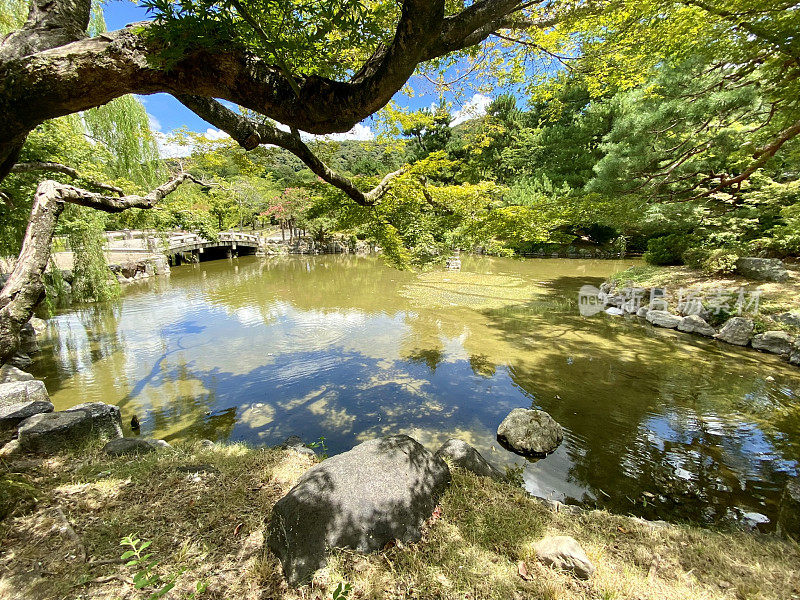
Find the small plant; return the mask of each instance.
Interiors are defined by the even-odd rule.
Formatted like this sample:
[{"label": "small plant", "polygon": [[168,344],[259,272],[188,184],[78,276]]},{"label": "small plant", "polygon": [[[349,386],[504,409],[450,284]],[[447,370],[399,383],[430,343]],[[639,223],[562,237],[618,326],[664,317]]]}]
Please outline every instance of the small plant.
[{"label": "small plant", "polygon": [[[134,586],[137,591],[149,586],[161,586],[147,597],[147,600],[157,600],[161,598],[173,589],[177,580],[184,570],[175,573],[163,580],[154,570],[158,563],[153,557],[153,552],[145,553],[152,541],[142,541],[133,534],[122,538],[120,545],[129,547],[121,556],[121,560],[127,560],[126,565],[137,569],[133,577]],[[190,600],[195,598],[206,590],[206,583],[197,581],[195,592],[189,595]]]},{"label": "small plant", "polygon": [[317,441],[312,442],[308,444],[308,447],[314,449],[319,449],[322,457],[327,457],[327,453],[328,449],[326,445],[324,436],[320,436]]},{"label": "small plant", "polygon": [[512,466],[505,466],[505,478],[508,483],[517,487],[523,487],[524,483],[523,474],[525,468],[524,465],[517,465],[516,463]]},{"label": "small plant", "polygon": [[346,583],[340,582],[335,589],[332,596],[332,600],[347,600],[352,589],[352,585],[350,583]]}]

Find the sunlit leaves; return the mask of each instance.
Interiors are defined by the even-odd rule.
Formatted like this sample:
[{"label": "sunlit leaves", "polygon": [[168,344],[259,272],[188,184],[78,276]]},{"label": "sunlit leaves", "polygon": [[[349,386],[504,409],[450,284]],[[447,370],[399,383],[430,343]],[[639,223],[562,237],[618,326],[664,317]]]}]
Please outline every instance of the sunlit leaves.
[{"label": "sunlit leaves", "polygon": [[183,58],[189,50],[242,48],[273,64],[285,65],[295,74],[342,75],[357,67],[380,42],[387,42],[393,33],[392,24],[398,12],[396,4],[391,2],[351,0],[185,0],[144,0],[143,4],[150,10],[156,21],[155,34],[167,43],[160,58],[169,64]]}]

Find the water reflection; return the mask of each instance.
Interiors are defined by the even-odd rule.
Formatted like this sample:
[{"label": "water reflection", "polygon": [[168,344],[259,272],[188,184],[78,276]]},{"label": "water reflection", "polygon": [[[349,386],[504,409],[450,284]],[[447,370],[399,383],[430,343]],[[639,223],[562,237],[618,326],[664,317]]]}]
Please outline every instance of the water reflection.
[{"label": "water reflection", "polygon": [[760,512],[774,521],[783,487],[798,471],[800,420],[798,371],[773,357],[601,315],[586,319],[577,314],[577,290],[626,265],[604,261],[464,259],[462,272],[403,273],[387,268],[375,259],[339,256],[219,261],[176,268],[171,278],[129,288],[119,302],[60,313],[53,321],[36,366],[59,409],[90,400],[113,402],[121,406],[126,422],[137,413],[143,433],[173,440],[193,438],[228,439],[274,444],[295,433],[311,441],[324,435],[329,452],[338,452],[377,435],[405,431],[431,447],[454,435],[473,444],[498,466],[523,461],[499,447],[493,438],[497,425],[511,408],[531,405],[549,411],[565,428],[565,442],[546,460],[525,464],[526,487],[539,495],[584,502],[645,516],[721,523],[736,513]]}]

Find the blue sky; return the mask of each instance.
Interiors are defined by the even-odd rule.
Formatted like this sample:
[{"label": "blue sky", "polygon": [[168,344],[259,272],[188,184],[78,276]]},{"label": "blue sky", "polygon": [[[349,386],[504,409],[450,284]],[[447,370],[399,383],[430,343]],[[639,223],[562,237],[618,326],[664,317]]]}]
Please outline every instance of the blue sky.
[{"label": "blue sky", "polygon": [[[168,94],[155,94],[140,97],[151,118],[151,124],[155,130],[165,133],[184,126],[193,131],[200,132],[207,132],[210,137],[216,137],[220,133],[186,108]],[[149,19],[146,10],[129,0],[111,0],[103,7],[108,30],[116,30],[130,23]],[[468,114],[475,115],[480,114],[492,98],[476,91],[467,80],[462,86],[462,98],[458,99],[451,94],[445,96],[446,101],[452,102],[456,118]],[[393,100],[400,106],[416,110],[438,102],[439,97],[434,85],[418,76],[409,81],[416,94],[411,98],[399,92]],[[371,118],[356,126],[350,137],[368,138],[372,135],[373,124]]]}]

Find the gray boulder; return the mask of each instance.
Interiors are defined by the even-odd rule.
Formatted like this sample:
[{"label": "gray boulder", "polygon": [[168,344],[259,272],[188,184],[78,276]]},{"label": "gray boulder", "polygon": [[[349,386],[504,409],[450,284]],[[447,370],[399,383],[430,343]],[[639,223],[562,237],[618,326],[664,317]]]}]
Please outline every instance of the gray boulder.
[{"label": "gray boulder", "polygon": [[782,331],[768,331],[764,333],[756,335],[752,338],[751,344],[753,348],[766,352],[782,355],[789,355],[793,350],[794,336]]},{"label": "gray boulder", "polygon": [[774,315],[773,318],[779,321],[792,326],[800,328],[800,313],[796,312],[786,312],[778,315]]},{"label": "gray boulder", "polygon": [[637,310],[636,315],[638,317],[642,318],[646,318],[646,317],[650,310],[650,308],[646,306],[642,306]]},{"label": "gray boulder", "polygon": [[614,307],[616,306],[612,306],[605,309],[606,314],[608,314],[612,316],[621,316],[625,314],[625,312],[622,308]]},{"label": "gray boulder", "polygon": [[659,327],[674,329],[681,323],[682,317],[675,315],[663,310],[649,310],[646,315],[646,320],[652,324]]},{"label": "gray boulder", "polygon": [[19,352],[30,355],[39,352],[39,346],[36,331],[29,321],[23,325],[20,331],[19,342]]},{"label": "gray boulder", "polygon": [[517,408],[511,411],[500,424],[497,431],[497,438],[502,446],[513,452],[526,457],[542,458],[553,452],[563,440],[563,431],[560,425],[547,413],[541,410]]},{"label": "gray boulder", "polygon": [[47,321],[37,317],[33,317],[28,321],[32,327],[37,335],[41,335],[47,328]]},{"label": "gray boulder", "polygon": [[103,452],[112,456],[117,456],[148,453],[163,448],[168,448],[171,446],[165,441],[160,439],[138,438],[140,437],[130,438],[120,438],[110,440],[103,448]]},{"label": "gray boulder", "polygon": [[29,368],[33,364],[33,360],[26,353],[19,352],[8,360],[7,364],[11,364],[11,365],[23,370]]},{"label": "gray boulder", "polygon": [[26,419],[19,425],[18,440],[23,451],[41,454],[53,454],[66,449],[74,449],[80,447],[91,437],[92,429],[92,423],[90,415],[84,411],[75,411],[71,412],[53,412],[35,415]]},{"label": "gray boulder", "polygon": [[26,381],[30,381],[34,380],[34,376],[10,364],[4,364],[0,369],[0,384],[6,383]]},{"label": "gray boulder", "polygon": [[367,441],[342,454],[330,458],[308,470],[288,493],[275,504],[269,524],[268,548],[280,559],[286,579],[292,585],[305,581],[326,563],[325,553],[328,548],[348,548],[363,552],[377,551],[393,540],[412,542],[420,539],[422,526],[432,514],[442,494],[450,483],[450,472],[445,462],[406,435],[396,435]]},{"label": "gray boulder", "polygon": [[716,330],[701,317],[698,315],[694,314],[683,317],[677,327],[679,331],[698,334],[704,336],[711,337],[716,334]]},{"label": "gray boulder", "polygon": [[595,568],[580,545],[574,538],[567,536],[548,536],[535,544],[534,549],[539,560],[545,564],[554,568],[573,572],[579,579],[588,579],[595,573]]},{"label": "gray boulder", "polygon": [[68,409],[66,412],[80,410],[87,412],[90,416],[92,420],[92,435],[96,437],[104,437],[108,439],[118,438],[122,437],[122,427],[121,416],[119,407],[99,402],[91,402],[78,405]]},{"label": "gray boulder", "polygon": [[799,349],[796,343],[788,358],[790,364],[797,366],[800,366],[800,347]]},{"label": "gray boulder", "polygon": [[26,419],[38,414],[52,412],[54,408],[43,382],[38,380],[13,382],[0,384],[0,432],[7,432],[13,429]]},{"label": "gray boulder", "polygon": [[789,275],[782,261],[777,259],[750,257],[744,257],[737,260],[736,267],[736,272],[747,278],[761,281],[784,282],[788,279]]},{"label": "gray boulder", "polygon": [[502,473],[494,467],[474,448],[465,442],[460,440],[451,438],[444,443],[437,451],[435,455],[443,459],[448,459],[454,466],[471,472],[479,476],[490,477],[496,480],[502,480],[504,477]]},{"label": "gray boulder", "polygon": [[750,341],[754,328],[752,320],[742,317],[731,317],[724,325],[719,332],[714,337],[722,341],[735,345],[746,346]]}]

